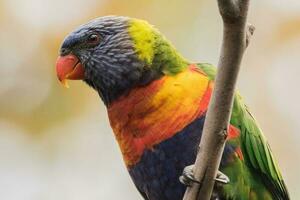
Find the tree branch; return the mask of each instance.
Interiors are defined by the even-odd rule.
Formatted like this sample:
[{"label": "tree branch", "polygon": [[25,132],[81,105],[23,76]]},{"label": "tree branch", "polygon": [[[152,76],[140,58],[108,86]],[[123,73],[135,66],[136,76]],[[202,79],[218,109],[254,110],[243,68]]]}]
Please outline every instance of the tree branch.
[{"label": "tree branch", "polygon": [[246,26],[248,8],[249,6],[249,0],[218,0],[219,11],[223,19],[223,40],[221,49],[221,53],[218,65],[218,72],[216,77],[214,90],[207,113],[204,125],[202,138],[199,147],[199,151],[195,162],[194,173],[195,179],[200,181],[203,184],[195,184],[191,187],[188,187],[184,196],[183,200],[196,200],[197,198],[203,200],[209,200],[211,196],[217,171],[219,167],[220,162],[223,152],[227,136],[227,130],[230,120],[236,82],[243,54],[249,43],[254,31],[254,27],[251,25]]}]

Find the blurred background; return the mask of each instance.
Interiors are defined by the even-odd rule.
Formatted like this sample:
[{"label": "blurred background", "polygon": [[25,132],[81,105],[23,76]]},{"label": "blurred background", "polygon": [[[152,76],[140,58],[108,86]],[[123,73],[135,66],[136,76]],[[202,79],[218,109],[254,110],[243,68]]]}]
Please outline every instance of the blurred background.
[{"label": "blurred background", "polygon": [[[54,67],[60,44],[66,34],[79,25],[93,18],[109,14],[130,16],[145,19],[154,25],[169,38],[183,55],[190,60],[208,62],[217,64],[222,33],[222,25],[215,0],[180,0],[176,1],[166,0],[71,0],[64,1],[56,0],[0,0],[0,137],[0,199],[7,200],[73,200],[126,199],[137,200],[142,199],[135,189],[123,164],[119,149],[115,141],[106,116],[106,109],[96,93],[79,81],[70,82],[71,89],[65,89],[57,80]],[[238,86],[246,101],[262,127],[277,159],[289,189],[292,199],[299,199],[300,161],[300,123],[299,119],[300,107],[300,55],[300,1],[296,0],[252,0],[249,21],[256,26],[256,31],[244,58]]]}]

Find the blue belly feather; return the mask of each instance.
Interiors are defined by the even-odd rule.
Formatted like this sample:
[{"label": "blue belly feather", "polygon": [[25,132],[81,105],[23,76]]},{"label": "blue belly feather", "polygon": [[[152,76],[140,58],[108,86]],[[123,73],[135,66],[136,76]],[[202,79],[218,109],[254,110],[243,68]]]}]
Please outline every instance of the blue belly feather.
[{"label": "blue belly feather", "polygon": [[[180,183],[178,179],[182,172],[184,167],[193,164],[196,157],[198,145],[201,138],[204,121],[205,117],[204,116],[197,119],[171,138],[164,141],[157,145],[155,145],[153,149],[144,151],[141,160],[133,167],[129,171],[130,174],[137,188],[146,199],[151,200],[181,200],[185,191],[185,186]],[[233,153],[234,148],[226,144],[221,163],[221,167],[226,164],[226,157]]]}]

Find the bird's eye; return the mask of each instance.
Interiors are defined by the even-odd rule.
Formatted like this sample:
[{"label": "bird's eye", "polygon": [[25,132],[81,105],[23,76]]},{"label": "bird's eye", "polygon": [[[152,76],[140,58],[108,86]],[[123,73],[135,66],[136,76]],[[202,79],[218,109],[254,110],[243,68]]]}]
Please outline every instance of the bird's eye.
[{"label": "bird's eye", "polygon": [[94,45],[99,44],[100,40],[100,36],[96,34],[91,34],[88,38],[88,42],[89,44],[93,44]]}]

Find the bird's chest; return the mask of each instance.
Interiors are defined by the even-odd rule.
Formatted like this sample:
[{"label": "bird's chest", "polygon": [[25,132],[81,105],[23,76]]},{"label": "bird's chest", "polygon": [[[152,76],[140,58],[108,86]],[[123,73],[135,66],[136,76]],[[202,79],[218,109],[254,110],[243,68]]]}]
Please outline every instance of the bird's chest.
[{"label": "bird's chest", "polygon": [[[150,200],[155,199],[176,200],[182,197],[185,187],[179,183],[178,179],[184,167],[193,163],[195,160],[198,145],[201,137],[205,114],[210,98],[213,85],[206,77],[192,71],[188,71],[177,75],[173,77],[164,77],[151,83],[146,87],[133,89],[128,95],[121,98],[108,107],[108,112],[110,123],[120,147],[126,165],[133,180],[140,191],[149,197]],[[235,149],[227,145],[224,152],[222,163],[226,165],[227,160]]]},{"label": "bird's chest", "polygon": [[[162,142],[171,138],[200,116],[206,111],[208,102],[211,92],[211,86],[207,78],[194,72],[187,72],[171,77],[164,77],[153,82],[149,86],[134,89],[127,95],[121,98],[108,107],[108,113],[111,125],[122,152],[124,160],[128,168],[136,164],[146,152],[155,151],[154,147]],[[202,86],[200,87],[191,87],[192,84]]]}]

